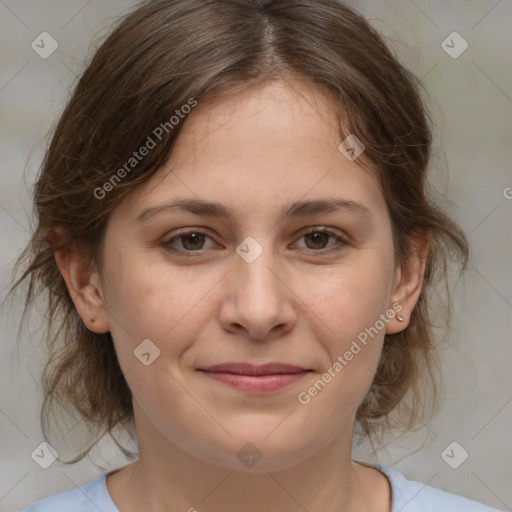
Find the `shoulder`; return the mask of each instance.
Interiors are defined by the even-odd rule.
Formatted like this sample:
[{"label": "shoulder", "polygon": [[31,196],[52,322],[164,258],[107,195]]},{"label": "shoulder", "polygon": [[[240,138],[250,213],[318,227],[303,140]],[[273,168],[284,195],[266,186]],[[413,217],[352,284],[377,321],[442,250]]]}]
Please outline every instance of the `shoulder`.
[{"label": "shoulder", "polygon": [[71,490],[46,497],[34,503],[19,512],[68,512],[72,510],[74,512],[98,512],[99,509],[103,512],[119,512],[108,492],[106,485],[106,475],[104,474],[94,480],[81,486]]},{"label": "shoulder", "polygon": [[458,512],[462,510],[465,512],[499,512],[498,510],[467,498],[431,487],[421,482],[407,480],[399,471],[386,466],[376,465],[375,467],[385,474],[388,478],[390,482],[392,490],[392,512],[437,512],[441,510],[444,512]]}]

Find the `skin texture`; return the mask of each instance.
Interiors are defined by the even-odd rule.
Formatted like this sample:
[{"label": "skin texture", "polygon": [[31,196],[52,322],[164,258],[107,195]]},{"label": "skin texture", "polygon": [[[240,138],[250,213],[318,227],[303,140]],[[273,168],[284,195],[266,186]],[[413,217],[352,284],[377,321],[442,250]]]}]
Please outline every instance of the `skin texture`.
[{"label": "skin texture", "polygon": [[[107,487],[120,511],[143,510],[255,511],[333,511],[390,511],[390,489],[386,477],[376,470],[350,461],[355,413],[372,383],[385,334],[404,330],[421,291],[427,242],[425,237],[416,239],[417,250],[401,268],[394,263],[390,217],[376,177],[340,153],[337,121],[323,92],[303,83],[277,81],[197,106],[187,119],[171,157],[155,176],[134,190],[111,215],[105,235],[103,272],[91,271],[72,246],[55,254],[82,321],[94,332],[111,331],[120,363],[132,392],[139,443],[139,460],[107,477]],[[196,368],[231,361],[252,363],[283,362],[314,370],[287,387],[269,394],[249,394],[212,379]],[[362,332],[399,301],[404,323],[394,318],[306,405],[299,403],[297,394],[308,390]],[[370,211],[368,218],[346,210],[279,220],[279,211],[290,201],[339,198],[363,203]],[[224,219],[166,210],[137,223],[140,212],[178,197],[218,201],[236,211],[232,218]],[[143,339],[149,339],[160,349],[160,356],[147,367],[133,353]],[[250,235],[264,251],[250,264],[237,254],[235,249]],[[246,467],[235,454],[250,441],[263,456],[252,468]],[[304,235],[314,228],[329,227],[346,240],[343,244],[325,235]],[[177,237],[180,227],[208,235],[203,238]],[[165,243],[181,251],[181,256],[167,251]]]}]

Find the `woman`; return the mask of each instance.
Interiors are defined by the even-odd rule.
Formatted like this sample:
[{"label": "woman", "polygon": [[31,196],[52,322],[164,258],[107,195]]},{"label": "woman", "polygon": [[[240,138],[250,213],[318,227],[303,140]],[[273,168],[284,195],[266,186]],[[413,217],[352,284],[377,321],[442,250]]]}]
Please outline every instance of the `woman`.
[{"label": "woman", "polygon": [[70,406],[97,432],[113,434],[115,428],[136,429],[138,460],[75,490],[45,498],[25,511],[104,510],[293,511],[491,511],[485,505],[408,480],[392,468],[353,461],[350,454],[356,429],[370,438],[391,425],[396,411],[410,410],[403,427],[410,428],[429,390],[435,402],[436,341],[432,331],[433,309],[429,289],[445,273],[448,254],[457,255],[465,268],[468,248],[463,231],[425,197],[426,175],[431,139],[428,118],[414,81],[364,19],[340,2],[297,0],[150,0],[124,18],[93,56],[57,126],[34,191],[39,224],[21,260],[26,266],[22,279],[30,279],[29,306],[38,291],[47,290],[50,359],[45,376],[44,424],[53,405]]}]

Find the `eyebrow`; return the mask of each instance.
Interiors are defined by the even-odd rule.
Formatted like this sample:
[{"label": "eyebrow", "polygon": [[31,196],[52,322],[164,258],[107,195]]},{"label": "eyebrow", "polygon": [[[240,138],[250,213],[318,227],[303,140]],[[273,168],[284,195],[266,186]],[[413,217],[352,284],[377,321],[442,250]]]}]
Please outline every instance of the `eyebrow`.
[{"label": "eyebrow", "polygon": [[[137,217],[136,221],[141,223],[158,214],[177,210],[186,211],[197,215],[209,217],[216,217],[227,219],[235,217],[236,213],[233,209],[219,202],[190,198],[177,198],[162,204],[144,209]],[[361,217],[371,217],[371,213],[369,208],[363,204],[355,201],[338,198],[330,198],[305,201],[298,201],[290,203],[284,205],[280,212],[279,217],[280,221],[290,217],[299,217],[342,210],[349,211]]]}]

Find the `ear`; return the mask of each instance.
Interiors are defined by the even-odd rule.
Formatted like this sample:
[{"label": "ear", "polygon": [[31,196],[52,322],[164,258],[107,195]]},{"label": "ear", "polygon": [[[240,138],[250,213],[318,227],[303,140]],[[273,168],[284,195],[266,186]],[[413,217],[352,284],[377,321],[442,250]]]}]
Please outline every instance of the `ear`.
[{"label": "ear", "polygon": [[[420,296],[423,284],[429,246],[429,232],[426,230],[420,230],[415,232],[410,238],[412,248],[410,256],[402,265],[398,265],[396,269],[394,285],[389,307],[397,313],[393,320],[386,325],[386,334],[394,334],[403,330],[409,325],[410,319],[415,306]],[[404,318],[404,322],[397,320],[398,314]],[[401,310],[397,304],[401,304]],[[395,303],[395,307],[391,306]]]},{"label": "ear", "polygon": [[54,256],[58,267],[66,283],[69,292],[78,313],[89,330],[96,333],[105,333],[110,330],[105,299],[99,273],[91,270],[90,263],[76,244],[70,243],[63,246],[63,230],[56,229],[47,235],[54,249]]}]

